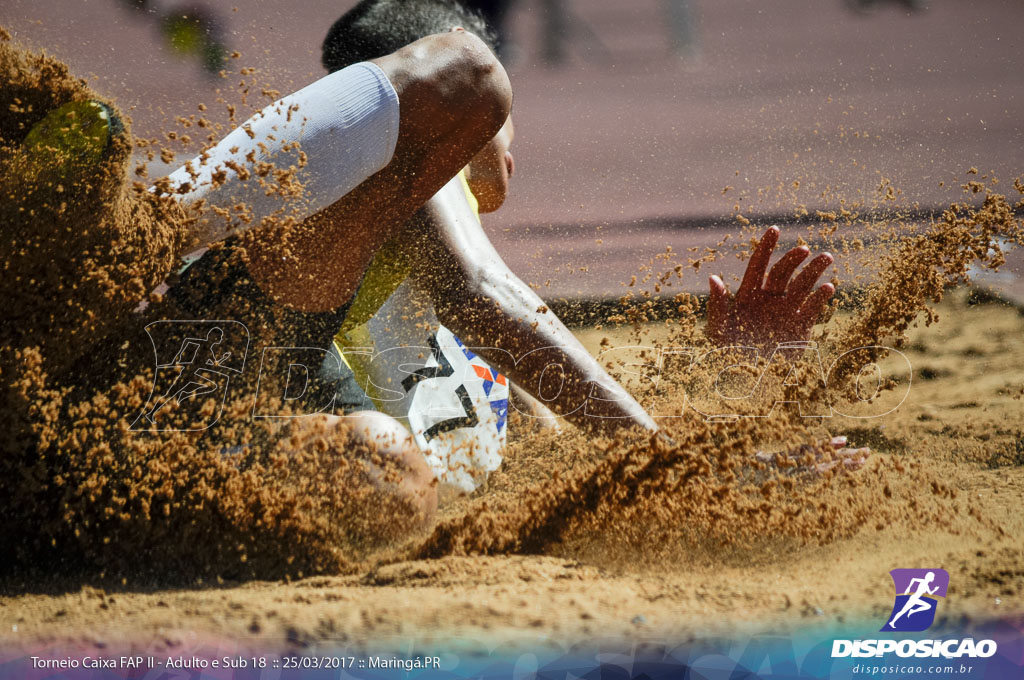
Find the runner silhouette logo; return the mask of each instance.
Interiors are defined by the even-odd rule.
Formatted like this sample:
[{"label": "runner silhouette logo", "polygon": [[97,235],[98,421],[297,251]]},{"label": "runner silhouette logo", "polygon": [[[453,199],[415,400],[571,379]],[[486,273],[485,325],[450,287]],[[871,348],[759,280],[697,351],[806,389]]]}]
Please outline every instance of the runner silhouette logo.
[{"label": "runner silhouette logo", "polygon": [[153,344],[156,365],[152,393],[130,428],[135,431],[200,431],[209,428],[220,419],[232,380],[242,375],[249,344],[249,331],[243,324],[235,321],[220,320],[178,321],[153,321],[145,330]]},{"label": "runner silhouette logo", "polygon": [[892,611],[881,631],[918,632],[928,629],[934,621],[939,597],[945,598],[949,582],[949,575],[945,570],[936,568],[930,569],[896,569],[889,571],[894,583],[896,595]]}]

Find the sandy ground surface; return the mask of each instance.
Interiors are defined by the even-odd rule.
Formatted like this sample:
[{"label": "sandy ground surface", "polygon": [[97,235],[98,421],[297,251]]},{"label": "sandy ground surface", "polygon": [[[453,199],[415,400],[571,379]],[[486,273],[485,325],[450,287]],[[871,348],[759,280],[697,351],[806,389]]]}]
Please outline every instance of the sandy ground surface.
[{"label": "sandy ground surface", "polygon": [[[865,528],[849,538],[821,545],[768,538],[754,551],[716,548],[668,564],[625,549],[592,550],[594,544],[616,545],[612,534],[581,550],[569,544],[547,556],[453,557],[379,565],[359,574],[289,582],[210,583],[183,590],[122,590],[79,587],[41,589],[38,583],[10,589],[0,598],[1,640],[26,650],[73,644],[111,650],[125,647],[182,653],[229,640],[235,646],[287,651],[343,646],[354,649],[446,640],[497,641],[535,646],[606,637],[687,639],[722,632],[827,628],[860,623],[873,631],[892,606],[890,568],[937,566],[950,572],[950,591],[940,608],[939,622],[965,624],[1024,613],[1024,553],[1019,536],[1024,529],[1024,436],[1020,419],[1024,372],[1024,315],[1015,307],[990,302],[968,306],[966,290],[941,305],[939,324],[913,331],[907,355],[914,366],[914,384],[898,411],[871,421],[836,420],[829,428],[875,450],[874,459],[850,480],[879,475],[881,458],[924,469],[947,481],[957,497],[944,502],[946,526],[913,530],[897,525]],[[510,458],[490,482],[497,491],[534,465],[537,478],[551,473],[535,461]],[[590,331],[583,336],[593,350],[607,331]],[[976,500],[974,514],[958,510],[966,499]],[[934,492],[922,487],[922,499]]]}]

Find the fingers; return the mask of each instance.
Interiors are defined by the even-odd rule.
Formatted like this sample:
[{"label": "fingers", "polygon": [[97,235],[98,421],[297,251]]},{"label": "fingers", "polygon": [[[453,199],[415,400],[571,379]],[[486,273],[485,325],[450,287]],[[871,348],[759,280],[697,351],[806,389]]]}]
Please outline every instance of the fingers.
[{"label": "fingers", "polygon": [[838,472],[852,472],[858,470],[866,463],[867,459],[870,455],[870,448],[866,448],[851,449],[847,448],[839,450],[835,453],[835,457],[831,460],[818,463],[814,466],[814,470],[819,474],[823,474],[828,471],[836,468]]},{"label": "fingers", "polygon": [[[757,450],[754,457],[758,462],[781,471],[789,470],[786,474],[814,473],[821,474],[837,468],[837,472],[851,472],[860,469],[871,455],[870,447],[854,448],[846,448],[847,440],[845,436],[832,437],[828,444],[834,450],[830,453],[823,452],[818,445],[804,444],[784,453],[771,453]],[[809,454],[813,454],[813,462],[802,460]]]},{"label": "fingers", "polygon": [[871,451],[870,447],[861,447],[859,448],[843,448],[836,452],[836,456],[846,464],[850,464],[851,461],[862,465],[871,455]]},{"label": "fingers", "polygon": [[833,263],[834,259],[832,255],[826,252],[818,255],[800,272],[788,287],[787,292],[793,302],[798,306],[802,305],[805,299],[811,292],[817,281],[827,268]]},{"label": "fingers", "polygon": [[778,227],[772,226],[765,233],[753,253],[749,262],[736,298],[741,301],[746,299],[756,290],[762,286],[766,269],[778,240],[780,231]]},{"label": "fingers", "polygon": [[[781,295],[786,293],[787,285],[795,270],[810,254],[810,249],[805,246],[801,246],[788,251],[771,269],[764,287],[767,292]],[[795,306],[799,306],[801,300],[795,301]]]},{"label": "fingers", "polygon": [[709,276],[709,287],[710,291],[708,303],[708,314],[709,324],[716,325],[724,319],[728,310],[729,293],[722,279],[716,275]]},{"label": "fingers", "polygon": [[835,288],[831,283],[827,283],[818,288],[814,293],[810,295],[800,308],[795,318],[798,325],[803,328],[809,329],[813,326],[825,305],[835,292]]}]

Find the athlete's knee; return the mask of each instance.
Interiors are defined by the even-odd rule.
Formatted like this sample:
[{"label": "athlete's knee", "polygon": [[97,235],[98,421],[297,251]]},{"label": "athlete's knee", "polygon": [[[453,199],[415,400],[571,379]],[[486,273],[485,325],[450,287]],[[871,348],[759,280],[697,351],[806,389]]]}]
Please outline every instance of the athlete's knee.
[{"label": "athlete's knee", "polygon": [[449,110],[454,110],[463,117],[472,119],[488,129],[485,139],[489,140],[505,123],[511,111],[512,103],[512,88],[508,75],[498,59],[482,40],[468,33],[454,32],[446,36],[448,44],[441,49],[452,49],[456,51],[452,68],[463,74],[463,78],[454,80],[454,88],[442,93],[445,98],[444,103]]},{"label": "athlete's knee", "polygon": [[341,419],[350,429],[357,442],[372,446],[376,450],[385,452],[390,456],[398,457],[404,461],[408,456],[407,451],[415,451],[415,443],[407,430],[395,419],[381,412],[367,410],[352,413]]},{"label": "athlete's knee", "polygon": [[378,412],[364,410],[341,419],[350,430],[353,452],[369,466],[368,474],[372,482],[391,496],[404,509],[410,523],[409,529],[421,528],[432,522],[438,503],[436,479],[411,435],[396,419]]},{"label": "athlete's knee", "polygon": [[401,123],[407,133],[420,134],[425,138],[437,138],[447,131],[456,129],[481,136],[481,146],[500,129],[509,115],[512,102],[512,90],[507,74],[497,58],[481,39],[466,32],[456,31],[428,36],[376,61],[388,76],[399,95],[402,110]]}]

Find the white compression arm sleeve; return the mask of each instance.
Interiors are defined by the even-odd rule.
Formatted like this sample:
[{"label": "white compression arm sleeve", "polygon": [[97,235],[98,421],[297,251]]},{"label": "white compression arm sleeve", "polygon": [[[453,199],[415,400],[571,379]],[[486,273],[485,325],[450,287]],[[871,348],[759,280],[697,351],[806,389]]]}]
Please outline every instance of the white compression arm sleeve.
[{"label": "white compression arm sleeve", "polygon": [[[332,204],[389,163],[396,147],[399,124],[399,103],[397,93],[380,67],[364,61],[333,73],[263,109],[200,156],[168,176],[172,190],[181,202],[192,205],[202,200],[205,205],[200,222],[201,238],[206,242],[218,241],[234,230],[258,225],[263,218],[279,213],[302,219]],[[283,196],[276,188],[275,171],[287,170],[294,165],[296,182],[302,186],[301,197]],[[248,210],[235,210],[242,203]],[[304,166],[300,154],[305,154]]]}]

